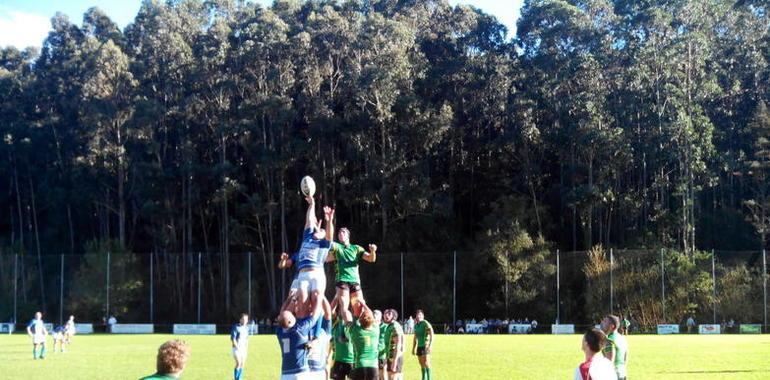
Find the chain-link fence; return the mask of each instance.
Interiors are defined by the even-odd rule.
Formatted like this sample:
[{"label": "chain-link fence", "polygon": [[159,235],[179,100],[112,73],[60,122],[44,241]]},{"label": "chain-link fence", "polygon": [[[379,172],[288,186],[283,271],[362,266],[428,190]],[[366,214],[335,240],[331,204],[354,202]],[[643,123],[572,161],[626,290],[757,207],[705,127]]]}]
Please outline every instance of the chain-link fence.
[{"label": "chain-link fence", "polygon": [[[360,262],[360,272],[365,300],[374,308],[398,310],[403,318],[422,308],[428,319],[451,328],[458,321],[493,319],[512,321],[537,319],[543,327],[555,322],[589,326],[610,313],[625,316],[632,322],[632,332],[653,332],[658,323],[684,324],[691,316],[697,323],[722,324],[725,332],[737,331],[738,324],[752,323],[767,326],[767,265],[765,252],[699,251],[685,254],[674,250],[626,250],[596,249],[586,252],[552,252],[547,259],[547,270],[531,278],[506,275],[499,263],[478,252],[379,252],[376,263]],[[27,321],[35,311],[42,310],[49,321],[61,323],[72,313],[81,321],[102,325],[108,316],[114,315],[119,321],[168,325],[175,323],[230,323],[240,312],[247,312],[258,321],[273,320],[295,272],[276,269],[278,257],[260,252],[240,253],[153,253],[145,254],[104,252],[79,255],[0,254],[0,318],[4,321]],[[331,299],[335,294],[333,265],[327,265],[327,297]]]}]

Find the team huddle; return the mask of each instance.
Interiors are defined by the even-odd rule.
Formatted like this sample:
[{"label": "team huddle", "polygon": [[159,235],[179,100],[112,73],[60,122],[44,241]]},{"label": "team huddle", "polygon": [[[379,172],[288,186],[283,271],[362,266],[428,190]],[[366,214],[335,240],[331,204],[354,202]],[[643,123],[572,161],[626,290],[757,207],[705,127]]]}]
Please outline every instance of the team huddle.
[{"label": "team huddle", "polygon": [[[334,209],[327,206],[323,208],[324,220],[317,220],[312,179],[304,177],[302,185],[308,204],[301,246],[294,255],[281,253],[279,269],[295,267],[296,272],[289,293],[282,306],[278,318],[277,338],[282,357],[281,380],[354,379],[401,379],[404,353],[404,331],[398,321],[398,313],[393,309],[387,309],[384,313],[370,309],[364,300],[358,268],[360,259],[373,264],[377,257],[377,245],[369,244],[366,249],[350,242],[350,230],[342,227],[338,233],[339,242],[334,242]],[[430,359],[433,329],[424,318],[424,313],[418,310],[415,316],[416,322],[412,353],[418,356],[423,380],[431,380]],[[244,314],[231,331],[232,350],[235,359],[234,380],[240,380],[248,349],[248,316]],[[330,302],[325,298],[326,280],[324,265],[327,261],[335,263],[335,298]]]}]

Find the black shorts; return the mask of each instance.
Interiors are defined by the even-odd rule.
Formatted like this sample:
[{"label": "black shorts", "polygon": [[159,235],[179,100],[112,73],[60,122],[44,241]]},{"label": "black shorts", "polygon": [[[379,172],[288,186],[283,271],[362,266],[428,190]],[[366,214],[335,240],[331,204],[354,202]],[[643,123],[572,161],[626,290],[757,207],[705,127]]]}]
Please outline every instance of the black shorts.
[{"label": "black shorts", "polygon": [[361,291],[361,287],[359,283],[338,281],[337,283],[336,281],[336,287],[343,290],[348,290],[352,293],[355,293]]},{"label": "black shorts", "polygon": [[337,362],[335,361],[331,369],[330,374],[331,379],[338,380],[344,380],[351,375],[352,369],[352,364],[350,363]]},{"label": "black shorts", "polygon": [[353,370],[351,378],[354,380],[378,380],[379,375],[378,368],[370,367],[362,367],[360,368],[356,368]]},{"label": "black shorts", "polygon": [[378,367],[381,371],[382,370],[385,368],[387,361],[385,358],[379,358],[378,361]]},{"label": "black shorts", "polygon": [[426,355],[426,347],[417,347],[416,351],[416,355],[418,356],[422,356]]},{"label": "black shorts", "polygon": [[389,358],[387,362],[387,371],[390,373],[401,373],[403,368],[403,355],[402,355],[397,359],[393,358]]}]

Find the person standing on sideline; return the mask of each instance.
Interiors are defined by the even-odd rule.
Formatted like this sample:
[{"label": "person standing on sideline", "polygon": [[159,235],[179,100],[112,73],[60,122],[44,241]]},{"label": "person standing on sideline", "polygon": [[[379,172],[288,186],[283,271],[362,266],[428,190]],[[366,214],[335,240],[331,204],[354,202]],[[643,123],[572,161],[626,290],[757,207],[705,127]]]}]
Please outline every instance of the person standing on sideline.
[{"label": "person standing on sideline", "polygon": [[606,341],[606,335],[599,329],[594,328],[586,332],[583,337],[582,344],[582,350],[585,355],[585,361],[580,364],[576,369],[574,375],[574,380],[617,380],[617,378],[612,362],[607,359],[600,353]]},{"label": "person standing on sideline", "polygon": [[[45,347],[48,332],[42,319],[42,312],[36,312],[34,319],[31,320],[27,326],[27,332],[33,341],[33,359],[44,359],[46,350]],[[40,352],[38,355],[38,348],[40,348]]]},{"label": "person standing on sideline", "polygon": [[414,327],[414,336],[412,354],[417,356],[422,372],[422,380],[431,380],[431,361],[430,363],[431,348],[434,336],[434,331],[430,323],[424,318],[424,314],[422,310],[418,309],[415,314],[416,325]]},{"label": "person standing on sideline", "polygon": [[248,314],[242,313],[238,322],[231,329],[230,338],[232,347],[232,351],[235,362],[235,366],[233,374],[235,380],[240,380],[243,372],[248,352],[249,326],[248,325],[249,319]]},{"label": "person standing on sideline", "polygon": [[625,337],[618,331],[620,326],[620,321],[618,317],[614,315],[608,315],[601,321],[601,329],[607,336],[607,340],[603,348],[603,353],[605,357],[613,363],[617,376],[618,380],[625,380],[627,377],[626,367],[628,358],[628,345]]}]

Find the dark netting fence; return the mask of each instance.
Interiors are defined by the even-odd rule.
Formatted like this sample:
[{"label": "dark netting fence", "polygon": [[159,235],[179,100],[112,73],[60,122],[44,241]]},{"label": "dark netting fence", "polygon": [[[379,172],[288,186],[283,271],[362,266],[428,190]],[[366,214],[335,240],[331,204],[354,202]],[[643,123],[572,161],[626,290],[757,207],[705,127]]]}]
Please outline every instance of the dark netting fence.
[{"label": "dark netting fence", "polygon": [[[698,324],[721,324],[723,331],[737,332],[740,324],[767,324],[767,265],[765,252],[698,251],[686,254],[673,250],[615,250],[597,249],[580,252],[549,252],[542,266],[519,268],[524,275],[502,275],[509,269],[479,252],[379,252],[376,263],[361,262],[360,271],[365,299],[375,309],[394,308],[404,318],[420,308],[443,331],[451,331],[469,321],[496,320],[509,322],[538,320],[541,327],[537,331],[548,332],[552,323],[575,324],[579,329],[591,326],[607,314],[620,314],[632,322],[631,332],[654,332],[658,324],[677,324],[685,328],[690,317]],[[120,322],[155,323],[157,331],[166,331],[173,323],[200,323],[229,324],[242,312],[248,313],[264,328],[269,328],[290,285],[294,271],[277,269],[278,256],[261,252],[237,253],[152,253],[105,252],[80,255],[24,254],[0,254],[0,322],[25,322],[38,310],[42,310],[50,322],[59,323],[73,313],[79,321],[94,323],[98,331],[108,316],[113,314]],[[326,265],[327,296],[330,300],[335,293],[333,265]],[[522,265],[512,260],[507,265]]]}]

